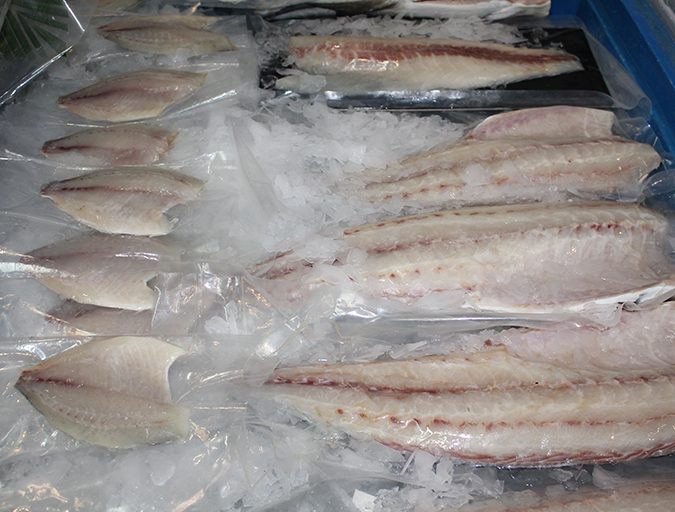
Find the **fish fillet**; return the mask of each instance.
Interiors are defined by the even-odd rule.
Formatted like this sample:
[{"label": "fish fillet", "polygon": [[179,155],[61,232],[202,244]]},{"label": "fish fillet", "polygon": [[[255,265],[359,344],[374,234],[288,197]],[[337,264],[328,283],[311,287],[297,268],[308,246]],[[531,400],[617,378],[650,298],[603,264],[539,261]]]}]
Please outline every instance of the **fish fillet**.
[{"label": "fish fillet", "polygon": [[87,234],[32,251],[21,259],[22,263],[34,265],[36,269],[35,278],[48,288],[64,297],[81,303],[137,311],[153,309],[156,301],[156,293],[146,284],[159,273],[164,263],[177,260],[180,253],[179,247],[166,240],[120,235]]},{"label": "fish fillet", "polygon": [[151,330],[153,315],[153,311],[130,311],[126,310],[93,306],[86,306],[74,303],[67,303],[54,310],[49,312],[48,317],[53,323],[64,326],[68,329],[74,331],[74,335],[80,335],[84,334],[113,336],[122,334],[129,335],[141,335],[148,334]]},{"label": "fish fillet", "polygon": [[106,233],[156,236],[170,233],[175,223],[165,216],[164,212],[177,205],[186,203],[196,198],[205,184],[201,181],[174,171],[149,168],[119,168],[94,171],[76,178],[51,183],[42,188],[41,194],[51,199],[61,209],[84,224]]},{"label": "fish fillet", "polygon": [[612,137],[612,127],[616,120],[613,112],[590,108],[567,106],[552,106],[511,111],[491,116],[476,126],[468,135],[468,139],[490,140],[533,139],[560,139],[568,141],[590,139],[604,139]]},{"label": "fish fillet", "polygon": [[167,109],[193,93],[204,84],[207,74],[168,70],[142,70],[119,75],[106,79],[62,97],[58,99],[58,105],[80,116],[90,120],[118,122],[145,119],[159,116]]},{"label": "fish fillet", "polygon": [[662,163],[660,156],[650,145],[616,137],[572,141],[539,139],[466,141],[450,147],[432,150],[409,158],[384,170],[366,171],[361,178],[366,182],[365,197],[372,202],[399,201],[403,204],[424,207],[438,206],[455,207],[484,204],[496,204],[537,201],[561,201],[576,196],[595,198],[618,197],[622,199],[634,199],[638,197],[642,180]]},{"label": "fish fillet", "polygon": [[290,38],[289,47],[292,61],[298,69],[311,73],[324,75],[349,74],[365,77],[370,76],[379,76],[399,86],[426,89],[442,88],[463,89],[486,87],[538,77],[558,75],[582,69],[577,58],[561,50],[518,48],[502,44],[466,41],[455,39],[403,38],[394,39],[340,36],[297,36]]},{"label": "fish fillet", "polygon": [[133,126],[116,126],[83,130],[58,139],[47,141],[42,148],[42,153],[49,158],[65,163],[79,165],[99,165],[103,166],[126,165],[145,165],[157,162],[171,149],[177,133],[157,128],[131,125]]},{"label": "fish fillet", "polygon": [[[315,419],[359,437],[406,449],[423,449],[434,453],[487,464],[529,465],[612,462],[675,452],[675,345],[673,341],[675,309],[669,305],[660,311],[629,313],[619,326],[602,331],[564,327],[548,331],[508,330],[506,335],[493,333],[482,350],[402,360],[278,369],[271,380],[281,397]],[[532,347],[539,340],[543,347]]]},{"label": "fish fillet", "polygon": [[549,492],[542,494],[529,491],[504,493],[500,498],[466,505],[451,511],[462,512],[607,512],[663,512],[670,509],[675,501],[675,483],[671,480],[626,481],[621,483],[616,489],[606,490],[590,487],[584,487],[573,492],[561,490],[555,493]]},{"label": "fish fillet", "polygon": [[[548,314],[590,312],[596,307],[642,300],[650,295],[653,300],[663,300],[673,294],[672,267],[664,255],[663,245],[668,227],[667,219],[656,213],[636,205],[612,202],[570,203],[476,207],[390,219],[345,230],[342,240],[348,252],[357,250],[366,255],[360,265],[345,267],[348,279],[368,296],[397,298],[409,302],[441,292],[445,312],[464,311]],[[268,280],[268,286],[286,282],[296,290],[306,290],[336,282],[324,266],[297,259],[293,253],[286,253],[252,269],[253,273]],[[330,259],[328,270],[344,266],[345,254],[341,253]]]},{"label": "fish fillet", "polygon": [[188,410],[172,404],[167,372],[173,361],[185,353],[183,349],[153,338],[133,337],[117,337],[89,342],[54,356],[33,367],[23,371],[16,386],[47,419],[51,425],[77,439],[112,448],[126,448],[144,444],[153,444],[183,439],[188,433]]},{"label": "fish fillet", "polygon": [[387,10],[394,12],[401,12],[409,16],[450,18],[460,16],[479,16],[493,20],[519,16],[533,16],[542,17],[547,16],[550,10],[550,0],[398,0],[395,7]]},{"label": "fish fillet", "polygon": [[227,37],[204,29],[215,20],[200,16],[162,15],[160,16],[130,16],[99,27],[99,32],[108,39],[129,50],[160,54],[173,55],[179,50],[186,50],[193,54],[205,54],[233,50],[234,46]]}]

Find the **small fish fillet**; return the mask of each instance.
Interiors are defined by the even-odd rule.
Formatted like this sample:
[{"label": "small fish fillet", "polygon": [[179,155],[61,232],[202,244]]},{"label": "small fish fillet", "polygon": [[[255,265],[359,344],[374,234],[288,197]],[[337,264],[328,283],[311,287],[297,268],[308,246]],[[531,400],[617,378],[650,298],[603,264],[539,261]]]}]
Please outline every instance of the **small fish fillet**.
[{"label": "small fish fillet", "polygon": [[92,120],[117,122],[138,120],[156,117],[164,113],[166,109],[190,95],[204,84],[207,74],[182,71],[164,70],[142,70],[115,76],[79,90],[58,99],[58,105],[80,116]]},{"label": "small fish fillet", "polygon": [[48,314],[50,321],[74,331],[73,335],[105,335],[110,336],[123,334],[128,335],[141,335],[148,334],[151,330],[153,315],[153,311],[130,311],[126,310],[93,306],[86,306],[74,303],[66,304]]},{"label": "small fish fillet", "polygon": [[232,50],[236,48],[226,36],[204,30],[215,20],[202,16],[161,15],[163,16],[130,16],[99,27],[99,32],[108,39],[129,50],[160,54],[173,55],[179,50],[186,50],[193,54],[205,54]]},{"label": "small fish fillet", "polygon": [[154,307],[156,300],[156,294],[146,283],[158,274],[164,262],[177,260],[181,250],[167,240],[119,235],[88,234],[76,238],[57,243],[32,251],[21,259],[22,263],[34,265],[36,269],[35,278],[48,288],[64,297],[81,303],[137,311],[148,310]]},{"label": "small fish fillet", "polygon": [[403,13],[410,16],[446,18],[460,16],[479,16],[493,20],[519,16],[531,16],[542,17],[547,16],[550,10],[550,0],[399,0],[396,5],[391,11]]},{"label": "small fish fillet", "polygon": [[204,185],[203,181],[169,170],[146,168],[119,168],[94,171],[76,178],[51,183],[42,188],[41,194],[51,199],[58,207],[84,224],[106,233],[156,236],[168,234],[175,224],[165,216],[164,212],[177,205],[186,203],[196,198]]},{"label": "small fish fillet", "polygon": [[662,162],[660,156],[650,145],[615,137],[574,141],[541,139],[468,140],[446,148],[436,149],[414,156],[384,170],[365,171],[361,178],[368,182],[365,186],[365,196],[372,202],[400,201],[404,204],[425,207],[437,206],[456,207],[485,204],[496,204],[537,201],[560,201],[579,196],[589,199],[616,197],[623,199],[636,199],[639,194],[641,181]]},{"label": "small fish fillet", "polygon": [[153,338],[143,337],[117,337],[89,342],[56,355],[31,368],[23,371],[16,386],[53,426],[77,439],[111,448],[126,448],[146,444],[154,444],[183,439],[188,433],[188,410],[172,404],[167,372],[174,360],[184,354],[183,349]]},{"label": "small fish fillet", "polygon": [[590,139],[604,139],[612,137],[612,127],[616,120],[613,112],[590,108],[567,106],[546,107],[517,110],[491,116],[476,126],[468,135],[468,139],[488,140],[523,139],[560,139],[568,141]]},{"label": "small fish fillet", "polygon": [[103,128],[94,128],[80,131],[58,139],[47,141],[42,148],[42,153],[49,158],[65,163],[79,165],[101,165],[105,166],[124,165],[147,165],[159,161],[164,154],[171,150],[177,133],[157,128],[142,126],[114,126]]},{"label": "small fish fillet", "polygon": [[[349,278],[368,295],[396,298],[409,302],[442,292],[444,301],[452,294],[453,302],[447,303],[445,311],[467,311],[549,314],[590,311],[593,307],[628,302],[652,294],[652,300],[663,300],[673,294],[672,267],[665,256],[663,245],[668,227],[666,219],[657,213],[636,205],[612,202],[581,202],[554,204],[529,204],[465,208],[390,219],[345,230],[343,240],[348,250],[359,250],[367,256],[357,268],[346,267]],[[331,277],[313,263],[299,260],[290,252],[254,268],[253,272],[271,282],[293,282],[295,289],[331,285]],[[344,254],[336,254],[329,263],[333,268],[343,266]]]},{"label": "small fish fillet", "polygon": [[557,75],[583,69],[576,57],[560,50],[518,48],[502,44],[464,41],[457,39],[401,38],[395,39],[339,36],[297,36],[290,38],[289,47],[293,62],[298,69],[315,74],[331,75],[338,74],[352,74],[358,76],[380,76],[400,86],[425,89],[443,88],[462,89],[485,87],[539,77]]},{"label": "small fish fillet", "polygon": [[[561,490],[556,493],[539,494],[531,491],[513,492],[505,493],[497,499],[472,503],[452,510],[458,512],[618,512],[663,512],[670,509],[675,501],[675,482],[669,479],[662,480],[628,481],[623,482],[615,489],[606,490],[590,487],[584,487],[573,492]],[[451,512],[450,508],[445,512]]]}]

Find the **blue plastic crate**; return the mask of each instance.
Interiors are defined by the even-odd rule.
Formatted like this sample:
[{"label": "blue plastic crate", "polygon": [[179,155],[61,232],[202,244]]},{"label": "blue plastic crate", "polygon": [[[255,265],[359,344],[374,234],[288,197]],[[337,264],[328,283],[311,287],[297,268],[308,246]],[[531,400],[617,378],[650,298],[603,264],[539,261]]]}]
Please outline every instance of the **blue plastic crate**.
[{"label": "blue plastic crate", "polygon": [[552,15],[573,15],[581,19],[590,33],[612,52],[633,77],[652,102],[652,124],[666,151],[675,154],[675,30],[665,17],[664,13],[657,0],[552,0]]}]

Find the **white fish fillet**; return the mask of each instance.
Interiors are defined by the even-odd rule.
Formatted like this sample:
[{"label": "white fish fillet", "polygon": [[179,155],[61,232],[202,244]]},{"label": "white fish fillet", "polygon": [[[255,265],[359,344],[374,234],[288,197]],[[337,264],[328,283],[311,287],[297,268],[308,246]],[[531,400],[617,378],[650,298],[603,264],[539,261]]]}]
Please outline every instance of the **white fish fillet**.
[{"label": "white fish fillet", "polygon": [[662,162],[660,156],[651,146],[616,137],[600,139],[578,140],[525,139],[517,140],[467,140],[446,148],[436,149],[414,156],[384,170],[366,171],[361,178],[366,181],[365,196],[372,202],[399,201],[404,205],[457,207],[471,205],[542,201],[560,201],[576,196],[595,199],[610,197],[633,200],[638,197],[642,180]]},{"label": "white fish fillet", "polygon": [[560,139],[568,141],[590,139],[604,139],[612,137],[612,127],[616,120],[613,112],[590,108],[567,106],[546,107],[517,110],[491,116],[476,126],[468,135],[468,139],[490,140],[519,139],[525,138],[532,139]]},{"label": "white fish fillet", "polygon": [[[649,296],[652,301],[664,300],[673,294],[672,267],[665,257],[663,245],[668,227],[666,219],[654,212],[636,205],[610,202],[588,202],[584,203],[534,204],[467,208],[391,219],[345,230],[343,240],[347,248],[365,253],[365,259],[357,268],[346,267],[347,277],[367,295],[398,298],[409,302],[440,293],[447,313],[467,311],[546,314],[590,312],[595,307],[642,300]],[[314,263],[299,260],[290,252],[261,265],[252,271],[271,282],[290,282],[296,290],[328,285],[335,281],[319,266],[313,272]],[[344,254],[336,254],[330,268],[339,268],[344,260]]]},{"label": "white fish fillet", "polygon": [[86,306],[74,303],[67,303],[54,310],[49,312],[48,316],[50,321],[66,328],[74,335],[105,335],[110,336],[123,334],[128,335],[147,335],[151,330],[153,315],[153,311],[130,311],[126,310],[93,306]]},{"label": "white fish fillet", "polygon": [[81,303],[137,311],[152,309],[156,301],[156,293],[146,284],[158,274],[165,262],[175,261],[181,252],[175,244],[165,240],[119,235],[88,234],[51,245],[33,251],[22,258],[20,262],[36,266],[35,278],[48,288],[64,297]]},{"label": "white fish fillet", "polygon": [[204,84],[207,74],[182,71],[158,70],[137,71],[115,76],[79,90],[58,99],[58,105],[80,116],[90,120],[120,122],[152,118],[163,114],[166,109],[182,100],[198,89]]},{"label": "white fish fillet", "polygon": [[58,207],[84,224],[106,233],[156,236],[170,233],[175,223],[165,216],[164,212],[177,205],[186,203],[196,198],[204,185],[202,181],[170,170],[147,168],[119,168],[94,171],[76,178],[51,183],[42,188],[41,194],[51,199]]},{"label": "white fish fillet", "polygon": [[101,35],[113,41],[124,48],[135,51],[170,55],[174,54],[179,50],[186,50],[193,54],[205,54],[236,49],[226,36],[204,30],[216,20],[201,16],[161,15],[159,16],[132,16],[111,22],[98,28]]},{"label": "white fish fillet", "polygon": [[362,77],[377,76],[399,86],[424,89],[444,88],[463,89],[486,87],[538,77],[557,75],[583,69],[576,57],[559,50],[517,48],[502,44],[466,41],[455,39],[401,38],[395,39],[337,36],[298,36],[290,38],[289,47],[292,61],[298,69],[311,73],[324,75],[349,74]]},{"label": "white fish fillet", "polygon": [[[356,436],[407,449],[423,449],[435,453],[488,464],[530,465],[619,461],[675,452],[675,347],[674,341],[675,307],[668,305],[658,311],[627,313],[621,325],[602,331],[564,327],[548,331],[511,330],[490,335],[491,345],[477,352],[461,352],[415,359],[278,369],[271,380],[282,397],[311,417]],[[542,347],[532,347],[540,340]],[[613,356],[605,357],[607,349]]]},{"label": "white fish fillet", "polygon": [[145,165],[157,162],[171,149],[177,133],[153,127],[132,126],[115,126],[103,128],[93,128],[77,132],[64,137],[46,142],[42,148],[42,153],[49,158],[66,163],[78,165]]},{"label": "white fish fillet", "polygon": [[153,444],[183,439],[188,433],[188,410],[172,404],[167,372],[174,360],[184,354],[183,349],[153,338],[141,337],[118,337],[89,342],[54,356],[33,367],[23,371],[16,386],[53,426],[80,440],[112,448],[126,448],[144,444]]},{"label": "white fish fillet", "polygon": [[[621,483],[616,489],[604,490],[591,487],[585,487],[572,492],[560,490],[556,493],[539,494],[531,491],[513,492],[505,493],[497,499],[474,503],[452,510],[459,512],[597,512],[663,512],[670,509],[675,501],[675,483],[671,480],[626,481]],[[449,508],[446,512],[452,512]]]},{"label": "white fish fillet", "polygon": [[399,0],[395,8],[389,9],[393,12],[402,12],[410,16],[451,18],[458,16],[479,16],[494,20],[518,16],[530,16],[543,17],[548,15],[550,8],[550,0]]}]

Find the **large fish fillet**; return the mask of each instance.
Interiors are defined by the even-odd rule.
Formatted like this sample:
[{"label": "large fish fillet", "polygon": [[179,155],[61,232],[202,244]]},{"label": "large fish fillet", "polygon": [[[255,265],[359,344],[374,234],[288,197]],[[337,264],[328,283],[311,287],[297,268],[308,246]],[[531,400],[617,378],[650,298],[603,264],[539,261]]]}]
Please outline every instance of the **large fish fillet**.
[{"label": "large fish fillet", "polygon": [[141,337],[118,337],[89,342],[54,356],[23,372],[15,385],[53,426],[77,439],[112,448],[126,448],[144,444],[153,444],[183,439],[188,433],[188,410],[172,404],[167,372],[174,360],[184,354],[183,349],[153,338]]},{"label": "large fish fillet", "polygon": [[66,163],[78,165],[101,165],[105,166],[124,165],[145,165],[155,163],[172,148],[177,133],[158,128],[135,125],[87,129],[69,135],[65,137],[48,141],[42,146],[42,153],[49,158]]},{"label": "large fish fillet", "polygon": [[591,487],[584,487],[573,492],[561,490],[544,494],[528,491],[504,493],[500,498],[469,504],[456,509],[449,509],[445,512],[606,512],[663,512],[670,509],[675,501],[675,482],[671,479],[655,480],[633,481],[629,480],[622,482],[614,489],[603,490]]},{"label": "large fish fillet", "polygon": [[675,452],[675,345],[673,341],[675,308],[668,306],[660,311],[625,313],[621,325],[602,331],[564,327],[545,331],[509,330],[506,334],[491,333],[482,350],[403,360],[279,369],[271,380],[282,398],[315,419],[356,436],[405,449],[419,449],[485,464],[528,465],[613,462]]},{"label": "large fish fillet", "polygon": [[63,328],[67,332],[77,335],[104,335],[108,336],[121,335],[145,335],[151,331],[153,316],[153,310],[135,311],[94,306],[88,306],[68,302],[58,308],[49,312],[47,316],[49,321]]},{"label": "large fish fillet", "polygon": [[671,276],[672,268],[664,254],[664,244],[668,223],[662,215],[636,205],[612,202],[581,202],[573,203],[476,207],[389,219],[344,230],[342,240],[346,250],[330,259],[328,267],[297,259],[292,252],[281,255],[253,269],[254,273],[269,280],[268,285],[287,282],[300,296],[305,289],[339,283],[332,276],[332,270],[343,266],[349,252],[358,251],[364,255],[362,263],[344,267],[347,279],[367,296],[397,298],[409,302],[439,293],[446,313],[467,311],[548,314],[590,312],[596,307],[650,299],[663,300],[675,292]]},{"label": "large fish fillet", "polygon": [[159,273],[164,262],[178,259],[180,251],[173,243],[164,240],[120,235],[87,234],[76,238],[57,243],[32,251],[22,258],[20,262],[35,266],[35,276],[43,285],[62,296],[82,303],[138,311],[152,309],[156,301],[156,293],[146,284]]},{"label": "large fish fillet", "polygon": [[518,48],[502,44],[466,41],[455,39],[401,38],[395,39],[339,36],[298,36],[290,38],[289,49],[292,61],[298,69],[311,73],[324,75],[347,74],[363,77],[380,77],[398,86],[425,89],[443,88],[464,89],[487,87],[539,77],[557,75],[583,69],[577,58],[561,50]]},{"label": "large fish fillet", "polygon": [[170,233],[175,223],[164,215],[164,212],[177,205],[186,203],[196,198],[204,185],[202,181],[170,170],[147,168],[118,168],[94,171],[79,177],[51,183],[42,188],[41,194],[51,199],[61,209],[83,224],[107,233],[156,236]]},{"label": "large fish fillet", "polygon": [[99,27],[99,33],[108,39],[129,50],[160,54],[173,55],[179,50],[184,50],[194,54],[205,54],[236,49],[227,37],[205,29],[216,20],[203,16],[161,15],[159,16],[131,16],[120,19]]},{"label": "large fish fillet", "polygon": [[81,89],[58,99],[58,105],[80,116],[90,120],[120,122],[151,118],[161,115],[166,109],[182,100],[201,87],[206,79],[207,73],[202,73],[158,69],[137,71],[115,76]]}]

